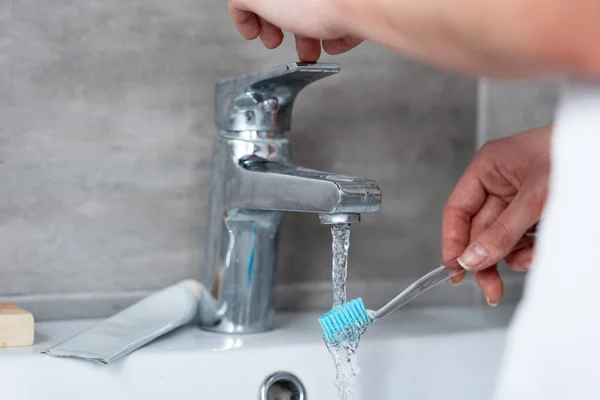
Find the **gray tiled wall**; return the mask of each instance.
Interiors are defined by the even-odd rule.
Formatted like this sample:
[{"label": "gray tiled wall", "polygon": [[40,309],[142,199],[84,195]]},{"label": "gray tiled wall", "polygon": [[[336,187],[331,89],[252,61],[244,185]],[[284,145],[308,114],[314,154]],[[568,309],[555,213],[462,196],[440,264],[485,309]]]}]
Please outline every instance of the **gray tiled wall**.
[{"label": "gray tiled wall", "polygon": [[[71,0],[19,0],[0,4],[0,209],[0,295],[36,310],[44,318],[106,315],[147,292],[187,277],[199,277],[206,207],[211,141],[213,137],[213,83],[217,79],[296,60],[290,39],[280,50],[266,51],[259,43],[242,40],[230,23],[224,0],[112,0],[79,2]],[[374,178],[380,182],[384,194],[382,212],[365,218],[352,232],[349,275],[351,295],[362,295],[378,301],[440,262],[440,218],[443,203],[475,149],[476,81],[431,69],[372,45],[365,44],[344,56],[323,58],[341,64],[342,73],[307,88],[297,101],[290,138],[297,162],[309,167]],[[282,228],[279,264],[279,302],[282,307],[325,307],[330,301],[330,236],[314,215],[287,215]],[[421,302],[471,302],[479,294],[468,284],[462,287],[441,289]]]},{"label": "gray tiled wall", "polygon": [[500,138],[530,129],[550,124],[553,120],[558,94],[559,79],[549,78],[541,80],[521,81],[511,82],[487,80],[482,80],[479,84],[478,129],[477,136],[479,145],[488,140]]}]

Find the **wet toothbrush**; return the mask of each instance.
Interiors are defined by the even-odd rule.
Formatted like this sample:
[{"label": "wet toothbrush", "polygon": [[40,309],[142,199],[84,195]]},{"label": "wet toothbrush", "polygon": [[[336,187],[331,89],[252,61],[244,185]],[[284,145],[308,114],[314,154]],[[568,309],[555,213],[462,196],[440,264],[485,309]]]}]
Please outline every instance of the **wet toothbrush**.
[{"label": "wet toothbrush", "polygon": [[[388,303],[376,311],[367,310],[361,298],[355,299],[333,309],[321,316],[318,320],[324,332],[324,338],[329,344],[334,344],[346,339],[355,339],[363,333],[370,324],[391,313],[437,285],[465,272],[464,268],[459,264],[458,259],[454,259],[432,271],[417,280]],[[528,233],[520,240],[514,248],[516,249],[528,246],[533,242],[534,233]]]},{"label": "wet toothbrush", "polygon": [[323,329],[325,340],[331,344],[338,343],[345,338],[353,338],[363,333],[370,324],[380,319],[396,310],[430,289],[440,284],[465,271],[455,259],[448,263],[430,272],[412,284],[393,299],[377,311],[367,310],[362,299],[358,298],[347,302],[342,305],[331,310],[325,314],[319,317],[318,321]]}]

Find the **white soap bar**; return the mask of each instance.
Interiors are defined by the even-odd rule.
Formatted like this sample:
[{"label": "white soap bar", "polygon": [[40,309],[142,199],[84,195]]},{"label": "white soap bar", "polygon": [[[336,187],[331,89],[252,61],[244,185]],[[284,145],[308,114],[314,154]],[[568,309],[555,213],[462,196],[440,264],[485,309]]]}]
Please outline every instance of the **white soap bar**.
[{"label": "white soap bar", "polygon": [[34,318],[32,314],[10,303],[0,303],[0,348],[9,347],[31,346],[34,341]]}]

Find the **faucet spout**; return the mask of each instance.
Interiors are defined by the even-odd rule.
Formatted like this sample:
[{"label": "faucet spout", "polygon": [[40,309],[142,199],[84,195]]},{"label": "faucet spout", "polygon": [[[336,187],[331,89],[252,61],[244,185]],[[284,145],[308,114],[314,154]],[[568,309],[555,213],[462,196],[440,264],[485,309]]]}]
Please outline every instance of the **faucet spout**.
[{"label": "faucet spout", "polygon": [[240,188],[246,195],[238,199],[240,203],[235,205],[240,208],[327,214],[357,214],[378,211],[381,201],[381,192],[377,183],[373,180],[346,176],[309,169],[276,161],[271,161],[258,157],[253,157],[240,162],[243,169]]}]

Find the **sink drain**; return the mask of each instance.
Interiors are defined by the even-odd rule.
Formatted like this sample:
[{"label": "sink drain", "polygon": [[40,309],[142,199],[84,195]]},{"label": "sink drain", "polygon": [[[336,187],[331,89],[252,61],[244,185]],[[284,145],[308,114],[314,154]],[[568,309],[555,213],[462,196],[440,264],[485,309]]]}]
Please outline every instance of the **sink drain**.
[{"label": "sink drain", "polygon": [[288,372],[279,371],[269,376],[262,384],[260,390],[260,400],[307,400],[306,391],[301,381],[294,375]]}]

